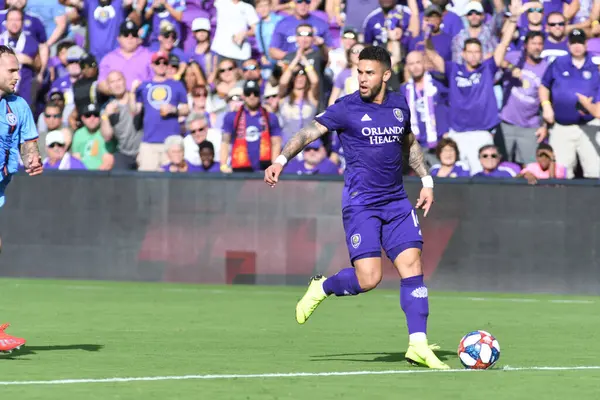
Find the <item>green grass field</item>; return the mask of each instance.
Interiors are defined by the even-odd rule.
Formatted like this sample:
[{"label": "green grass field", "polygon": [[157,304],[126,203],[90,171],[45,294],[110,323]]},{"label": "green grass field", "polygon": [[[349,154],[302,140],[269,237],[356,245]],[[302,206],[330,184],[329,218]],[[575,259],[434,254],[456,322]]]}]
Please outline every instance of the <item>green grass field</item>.
[{"label": "green grass field", "polygon": [[[410,366],[402,360],[407,341],[404,317],[395,291],[379,290],[353,298],[333,298],[326,300],[305,326],[298,326],[294,319],[294,304],[305,289],[301,287],[197,286],[187,285],[67,281],[0,280],[3,303],[0,321],[13,323],[8,333],[27,338],[29,344],[13,356],[0,356],[0,394],[7,399],[269,399],[483,399],[597,399],[600,392],[600,369],[575,370],[570,367],[600,366],[598,298],[479,294],[431,293],[429,332],[430,341],[441,345],[440,357],[457,370],[437,372]],[[499,339],[502,351],[496,370],[463,373],[455,350],[462,335],[474,329],[488,330]],[[63,380],[166,377],[158,380],[70,382]],[[535,370],[530,367],[565,367],[560,370]],[[217,377],[209,375],[246,375],[242,377]],[[266,377],[263,374],[292,374]],[[504,370],[505,366],[526,368]],[[306,377],[296,373],[313,373]]]}]

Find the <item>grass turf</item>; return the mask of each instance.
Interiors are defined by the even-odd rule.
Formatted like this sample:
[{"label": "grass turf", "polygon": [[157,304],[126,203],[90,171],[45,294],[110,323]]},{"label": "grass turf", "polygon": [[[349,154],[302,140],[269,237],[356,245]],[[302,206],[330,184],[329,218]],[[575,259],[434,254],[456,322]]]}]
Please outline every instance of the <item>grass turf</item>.
[{"label": "grass turf", "polygon": [[[171,376],[217,374],[245,374],[403,370],[420,370],[402,361],[407,342],[406,330],[397,292],[380,290],[352,298],[332,298],[324,302],[304,327],[294,321],[294,305],[305,289],[299,287],[219,286],[37,280],[0,280],[0,288],[5,302],[0,322],[12,322],[8,333],[27,338],[28,346],[10,356],[0,356],[0,382],[95,378]],[[429,341],[442,345],[438,355],[454,368],[461,368],[455,350],[462,335],[477,328],[489,331],[499,339],[502,351],[498,370],[469,373],[426,373],[391,375],[332,376],[138,382],[0,386],[0,393],[7,398],[61,400],[66,397],[92,399],[253,399],[398,398],[403,395],[423,399],[530,399],[538,396],[550,399],[573,397],[597,398],[600,370],[570,371],[501,371],[502,366],[596,366],[600,345],[595,341],[600,322],[596,316],[599,298],[450,293],[430,293]]]}]

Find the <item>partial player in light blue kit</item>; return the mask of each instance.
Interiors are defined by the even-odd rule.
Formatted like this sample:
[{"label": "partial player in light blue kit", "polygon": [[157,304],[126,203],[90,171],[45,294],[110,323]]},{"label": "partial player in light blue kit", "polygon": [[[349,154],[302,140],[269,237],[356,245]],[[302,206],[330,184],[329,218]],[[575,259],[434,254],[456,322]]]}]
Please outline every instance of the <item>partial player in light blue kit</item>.
[{"label": "partial player in light blue kit", "polygon": [[[14,94],[19,78],[19,63],[13,50],[9,46],[0,45],[0,208],[5,204],[5,191],[12,178],[13,174],[17,172],[20,154],[26,172],[30,175],[37,175],[43,172],[43,168],[37,142],[38,136],[30,107],[24,99]],[[11,336],[3,332],[9,325],[4,323],[0,328],[0,352],[10,352],[14,349],[18,349],[25,343],[24,339]]]},{"label": "partial player in light blue kit", "polygon": [[421,147],[411,131],[410,114],[406,99],[402,93],[387,91],[387,82],[392,76],[390,55],[384,47],[366,47],[360,54],[358,69],[359,91],[340,99],[289,140],[276,162],[265,171],[265,182],[274,187],[287,161],[292,159],[307,145],[329,131],[337,131],[343,147],[346,161],[345,182],[342,197],[342,209],[346,241],[353,267],[347,268],[328,278],[317,276],[311,278],[308,290],[296,307],[296,321],[302,325],[325,298],[333,294],[337,296],[357,295],[375,288],[382,279],[381,247],[395,265],[401,278],[401,306],[406,316],[409,334],[409,346],[406,355],[408,361],[436,369],[450,368],[438,359],[428,344],[426,332],[427,320],[429,314],[428,291],[424,283],[421,261],[422,237],[418,219],[403,187],[402,172],[403,151],[408,152],[408,163],[422,179],[423,186],[416,208],[423,208],[426,216],[433,202],[433,179],[428,175]]}]

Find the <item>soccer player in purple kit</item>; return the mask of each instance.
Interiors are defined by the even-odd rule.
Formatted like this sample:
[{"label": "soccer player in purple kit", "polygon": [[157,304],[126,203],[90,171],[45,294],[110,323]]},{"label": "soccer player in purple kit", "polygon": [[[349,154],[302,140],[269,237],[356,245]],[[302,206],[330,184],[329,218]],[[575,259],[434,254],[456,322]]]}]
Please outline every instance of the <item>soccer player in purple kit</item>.
[{"label": "soccer player in purple kit", "polygon": [[319,275],[311,278],[307,292],[296,306],[296,319],[299,324],[304,324],[320,303],[333,293],[337,296],[357,295],[374,289],[382,279],[381,250],[382,246],[402,277],[400,303],[406,315],[409,335],[409,346],[405,358],[410,362],[436,369],[450,368],[438,359],[428,344],[426,333],[427,318],[429,314],[428,291],[423,280],[421,253],[423,241],[417,216],[403,187],[402,172],[403,151],[408,152],[408,163],[422,179],[423,185],[416,207],[424,209],[425,217],[434,201],[432,177],[428,175],[421,147],[411,131],[410,114],[405,96],[400,92],[387,91],[387,84],[392,75],[390,54],[380,46],[366,47],[360,54],[358,68],[359,91],[341,98],[290,139],[277,159],[265,172],[265,182],[274,188],[285,165],[305,147],[329,131],[337,131],[344,149],[346,162],[345,181],[342,197],[342,212],[347,245],[353,267],[347,268],[328,278]]}]

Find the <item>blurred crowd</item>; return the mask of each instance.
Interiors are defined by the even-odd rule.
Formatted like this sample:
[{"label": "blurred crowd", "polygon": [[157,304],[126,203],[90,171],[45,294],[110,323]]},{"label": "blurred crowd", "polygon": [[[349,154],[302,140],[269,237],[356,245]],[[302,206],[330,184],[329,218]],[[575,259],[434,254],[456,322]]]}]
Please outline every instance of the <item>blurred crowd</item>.
[{"label": "blurred crowd", "polygon": [[[600,178],[600,0],[548,0],[523,3],[513,0],[359,0],[0,0],[1,43],[11,46],[18,55],[22,71],[17,93],[29,102],[37,121],[42,155],[46,169],[129,170],[195,173],[232,173],[264,170],[278,155],[288,139],[334,101],[357,90],[357,58],[365,46],[385,46],[392,56],[393,74],[388,86],[405,93],[412,117],[410,126],[423,148],[433,176],[525,177],[531,184],[546,178]],[[345,167],[342,135],[332,132],[308,146],[284,171],[293,174],[341,174]]]}]

